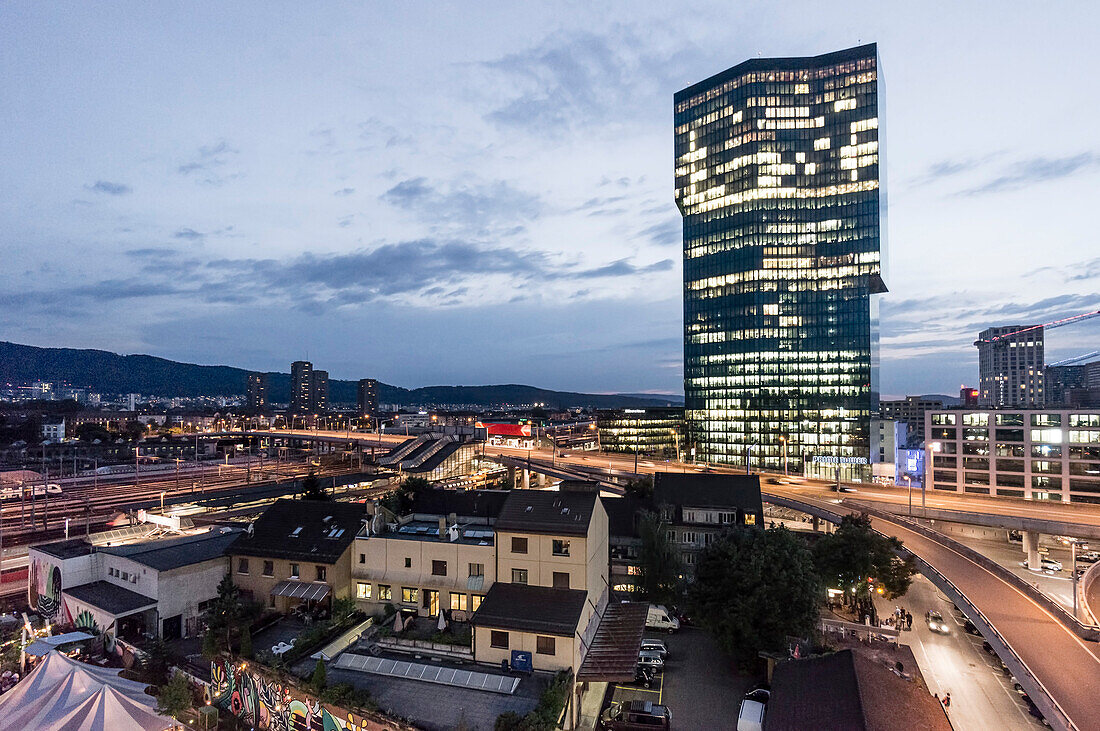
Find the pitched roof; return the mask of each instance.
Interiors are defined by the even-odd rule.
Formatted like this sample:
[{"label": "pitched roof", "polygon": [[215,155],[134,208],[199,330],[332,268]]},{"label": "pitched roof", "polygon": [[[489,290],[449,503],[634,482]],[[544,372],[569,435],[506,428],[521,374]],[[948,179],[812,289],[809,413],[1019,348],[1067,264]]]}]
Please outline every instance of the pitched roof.
[{"label": "pitched roof", "polygon": [[414,493],[412,501],[412,510],[413,514],[446,516],[453,513],[462,518],[480,517],[495,520],[509,494],[509,491],[483,489],[462,491],[441,489],[424,489]]},{"label": "pitched roof", "polygon": [[200,534],[171,539],[136,544],[100,548],[99,552],[124,557],[159,571],[166,571],[224,557],[225,550],[235,539],[240,532],[238,527],[223,527]]},{"label": "pitched roof", "polygon": [[780,663],[774,670],[767,720],[768,731],[800,730],[810,728],[826,728],[844,731],[886,731],[899,728],[919,728],[931,731],[949,731],[951,727],[939,703],[922,687],[897,675],[879,662],[849,649],[823,656]]},{"label": "pitched roof", "polygon": [[365,512],[364,504],[323,501],[280,499],[267,508],[252,524],[252,534],[242,532],[225,550],[226,555],[236,555],[303,560],[334,564],[351,544],[361,527]]},{"label": "pitched roof", "polygon": [[646,502],[637,498],[613,496],[615,497],[602,497],[601,501],[607,513],[609,522],[609,535],[621,538],[638,537],[638,513],[645,510],[653,510],[653,506]]},{"label": "pitched roof", "polygon": [[471,621],[472,625],[512,630],[551,634],[559,636],[573,636],[576,631],[588,593],[584,590],[564,589],[497,582],[489,590]]},{"label": "pitched roof", "polygon": [[565,492],[517,489],[511,491],[506,499],[495,524],[497,530],[560,535],[586,535],[598,498],[593,492]]},{"label": "pitched roof", "polygon": [[78,586],[64,589],[63,593],[68,595],[77,600],[91,605],[111,615],[120,616],[157,604],[157,600],[138,593],[104,580],[99,580]]},{"label": "pitched roof", "polygon": [[654,502],[658,505],[672,505],[681,509],[685,507],[714,508],[735,508],[762,513],[762,502],[758,475],[703,474],[659,472],[654,477]]}]

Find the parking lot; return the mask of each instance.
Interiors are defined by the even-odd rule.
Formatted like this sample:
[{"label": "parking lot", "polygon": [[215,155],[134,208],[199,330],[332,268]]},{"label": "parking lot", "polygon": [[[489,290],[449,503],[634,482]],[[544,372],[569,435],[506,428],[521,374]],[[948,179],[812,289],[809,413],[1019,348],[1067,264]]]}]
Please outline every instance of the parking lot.
[{"label": "parking lot", "polygon": [[668,706],[672,712],[672,729],[734,729],[741,698],[752,686],[755,679],[735,673],[732,661],[719,649],[713,639],[701,629],[687,627],[672,635],[647,633],[647,637],[663,640],[669,651],[664,672],[657,674],[651,687],[647,689],[635,684],[614,685],[608,701],[648,700]]}]

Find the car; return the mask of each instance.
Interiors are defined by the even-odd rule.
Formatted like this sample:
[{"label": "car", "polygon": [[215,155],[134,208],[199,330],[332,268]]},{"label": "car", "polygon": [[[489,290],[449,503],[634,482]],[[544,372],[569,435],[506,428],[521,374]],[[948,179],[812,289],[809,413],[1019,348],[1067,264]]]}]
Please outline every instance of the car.
[{"label": "car", "polygon": [[642,641],[640,650],[643,652],[651,652],[659,654],[662,659],[667,659],[669,653],[666,645],[662,640],[645,638]]},{"label": "car", "polygon": [[926,614],[926,622],[930,631],[944,635],[949,634],[949,627],[942,615],[939,611],[929,610]]},{"label": "car", "polygon": [[1042,713],[1028,696],[1024,695],[1023,694],[1022,699],[1027,707],[1029,714],[1040,721],[1045,726],[1050,726],[1050,723],[1045,718]]},{"label": "car", "polygon": [[739,731],[763,731],[766,713],[766,704],[757,700],[746,698],[741,701],[736,728]]},{"label": "car", "polygon": [[[1062,570],[1063,566],[1060,562],[1043,556],[1040,560],[1040,567],[1038,570],[1046,572],[1058,572]],[[1028,564],[1026,560],[1019,563],[1022,567],[1027,568]]]},{"label": "car", "polygon": [[966,633],[975,636],[981,636],[980,632],[974,624],[969,620],[965,619],[963,623],[963,628]]},{"label": "car", "polygon": [[838,489],[839,492],[850,493],[854,493],[859,491],[856,488],[843,486]]},{"label": "car", "polygon": [[640,664],[636,668],[634,683],[640,685],[645,688],[650,688],[656,673]]},{"label": "car", "polygon": [[671,711],[667,706],[655,704],[651,701],[645,700],[632,700],[627,703],[619,702],[612,702],[610,706],[604,710],[600,717],[600,728],[609,731],[630,731],[647,729],[662,730],[670,730],[672,715]]},{"label": "car", "polygon": [[982,646],[983,651],[992,656],[996,657],[997,655],[996,651],[988,641],[983,641]]},{"label": "car", "polygon": [[1091,564],[1100,561],[1100,551],[1087,551],[1078,555],[1077,558],[1078,562]]},{"label": "car", "polygon": [[746,693],[742,700],[750,700],[765,704],[766,705],[770,699],[770,689],[764,685],[757,685]]},{"label": "car", "polygon": [[638,660],[639,667],[644,667],[654,673],[662,672],[664,667],[664,660],[660,653],[656,651],[642,650],[639,655]]}]

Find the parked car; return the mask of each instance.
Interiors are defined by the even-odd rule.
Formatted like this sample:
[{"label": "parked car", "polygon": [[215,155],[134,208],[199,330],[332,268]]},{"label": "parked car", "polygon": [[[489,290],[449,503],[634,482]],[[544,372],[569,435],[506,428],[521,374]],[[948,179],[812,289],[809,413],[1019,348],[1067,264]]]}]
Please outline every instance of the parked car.
[{"label": "parked car", "polygon": [[670,709],[666,706],[655,704],[651,701],[643,700],[633,700],[627,703],[614,702],[602,712],[600,719],[600,727],[609,731],[666,730],[670,729],[672,714]]},{"label": "parked car", "polygon": [[1050,723],[1045,718],[1041,712],[1030,698],[1023,694],[1022,699],[1027,707],[1030,715],[1040,721],[1045,726],[1050,726]]},{"label": "parked car", "polygon": [[929,630],[935,633],[946,635],[949,634],[949,627],[942,615],[939,611],[929,610],[926,615],[926,622]]},{"label": "parked car", "polygon": [[664,667],[664,659],[658,652],[652,651],[642,650],[639,655],[638,660],[639,666],[644,667],[654,673],[662,672]]},{"label": "parked car", "polygon": [[996,657],[997,655],[996,651],[988,641],[984,641],[982,644],[982,650],[991,656]]},{"label": "parked car", "polygon": [[1100,551],[1087,551],[1077,555],[1077,561],[1090,564],[1100,561]]},{"label": "parked car", "polygon": [[636,669],[636,674],[633,682],[640,685],[645,688],[650,688],[652,684],[655,674],[652,670],[645,667],[639,664]]},{"label": "parked car", "polygon": [[655,629],[668,631],[670,634],[680,629],[680,620],[673,615],[663,605],[649,605],[646,623],[646,629]]},{"label": "parked car", "polygon": [[746,697],[741,703],[736,727],[737,731],[763,731],[766,713],[766,703]]},{"label": "parked car", "polygon": [[[1060,562],[1043,556],[1040,560],[1040,570],[1047,572],[1058,572],[1062,570],[1063,566]],[[1020,563],[1021,566],[1027,568],[1028,565],[1026,560]]]},{"label": "parked car", "polygon": [[745,694],[744,700],[752,700],[766,705],[770,699],[770,689],[765,685],[757,685]]},{"label": "parked car", "polygon": [[968,619],[964,619],[963,626],[964,631],[969,634],[975,636],[981,636],[980,632],[974,624]]},{"label": "parked car", "polygon": [[657,639],[643,638],[641,645],[641,651],[646,652],[654,652],[659,654],[662,659],[667,659],[669,653],[667,647],[663,641]]}]

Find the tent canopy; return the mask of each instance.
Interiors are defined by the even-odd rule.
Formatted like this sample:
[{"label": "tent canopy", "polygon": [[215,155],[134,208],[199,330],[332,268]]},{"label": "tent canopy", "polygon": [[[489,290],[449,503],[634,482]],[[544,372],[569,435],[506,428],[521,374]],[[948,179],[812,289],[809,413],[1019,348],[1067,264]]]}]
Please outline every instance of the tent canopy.
[{"label": "tent canopy", "polygon": [[119,669],[100,668],[75,661],[57,652],[51,652],[31,673],[7,693],[0,697],[0,718],[4,719],[5,728],[31,728],[46,731],[160,731],[177,727],[178,723],[174,719],[156,714],[154,698],[144,692],[145,684],[119,678]]}]

